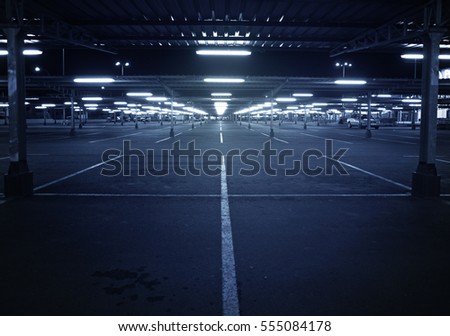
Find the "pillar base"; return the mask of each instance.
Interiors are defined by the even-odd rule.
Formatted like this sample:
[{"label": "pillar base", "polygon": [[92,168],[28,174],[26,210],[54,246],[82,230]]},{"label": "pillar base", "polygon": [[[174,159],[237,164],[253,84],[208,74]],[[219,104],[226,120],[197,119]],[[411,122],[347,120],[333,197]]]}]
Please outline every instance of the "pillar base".
[{"label": "pillar base", "polygon": [[441,177],[437,175],[436,168],[434,164],[419,163],[417,171],[412,174],[412,195],[420,197],[440,197],[440,183]]},{"label": "pillar base", "polygon": [[303,126],[303,129],[307,129],[307,125],[305,123]]},{"label": "pillar base", "polygon": [[249,123],[248,128],[249,129],[251,129],[251,125]]},{"label": "pillar base", "polygon": [[23,172],[21,173],[9,173],[4,175],[4,193],[6,198],[12,197],[29,196],[33,194],[33,172]]},{"label": "pillar base", "polygon": [[76,135],[75,128],[71,128],[69,134],[69,136],[75,136]]},{"label": "pillar base", "polygon": [[138,124],[136,122],[135,127],[135,129],[138,129]]},{"label": "pillar base", "polygon": [[174,131],[173,127],[170,131],[169,136],[170,137],[174,137]]},{"label": "pillar base", "polygon": [[272,129],[270,129],[270,137],[273,138],[274,136],[274,130]]},{"label": "pillar base", "polygon": [[370,129],[366,129],[365,136],[367,138],[371,138],[372,137],[372,133]]},{"label": "pillar base", "polygon": [[192,124],[191,128],[194,129],[194,124]]}]

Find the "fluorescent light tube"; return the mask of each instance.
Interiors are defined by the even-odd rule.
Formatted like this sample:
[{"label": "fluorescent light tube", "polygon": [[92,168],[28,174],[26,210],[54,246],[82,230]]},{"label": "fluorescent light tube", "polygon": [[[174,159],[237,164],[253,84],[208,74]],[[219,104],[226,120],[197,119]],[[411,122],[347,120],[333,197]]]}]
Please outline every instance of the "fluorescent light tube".
[{"label": "fluorescent light tube", "polygon": [[347,80],[343,79],[341,80],[337,80],[336,79],[335,84],[342,85],[364,85],[368,83],[364,80]]},{"label": "fluorescent light tube", "polygon": [[216,97],[229,97],[233,95],[230,93],[211,93],[211,96]]},{"label": "fluorescent light tube", "polygon": [[105,77],[86,77],[82,78],[75,78],[73,81],[76,83],[111,83],[115,81],[113,78]]},{"label": "fluorescent light tube", "polygon": [[275,99],[278,102],[295,102],[296,100],[296,98],[290,97],[279,97]]},{"label": "fluorescent light tube", "polygon": [[294,92],[293,97],[311,97],[314,95],[311,93],[295,93]]},{"label": "fluorescent light tube", "polygon": [[197,55],[212,56],[247,56],[251,55],[251,52],[247,50],[243,50],[223,49],[202,49],[196,51]]},{"label": "fluorescent light tube", "polygon": [[146,100],[149,101],[161,102],[166,101],[169,99],[165,97],[146,97]]},{"label": "fluorescent light tube", "polygon": [[85,101],[101,101],[104,99],[101,97],[82,97],[82,100]]},{"label": "fluorescent light tube", "polygon": [[241,78],[233,78],[215,77],[207,77],[209,78],[204,78],[204,81],[208,83],[241,83],[245,82],[245,79]]},{"label": "fluorescent light tube", "polygon": [[153,94],[149,92],[129,92],[125,95],[132,97],[148,97],[153,96]]}]

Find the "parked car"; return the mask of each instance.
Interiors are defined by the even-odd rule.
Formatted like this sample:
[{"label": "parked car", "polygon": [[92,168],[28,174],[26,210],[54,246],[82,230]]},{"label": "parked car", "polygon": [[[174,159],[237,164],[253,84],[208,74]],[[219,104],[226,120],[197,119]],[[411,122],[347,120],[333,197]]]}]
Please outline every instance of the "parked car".
[{"label": "parked car", "polygon": [[[347,126],[350,128],[355,127],[362,128],[366,128],[367,126],[367,115],[363,115],[359,117],[359,115],[352,115],[351,117],[347,119]],[[379,120],[372,118],[371,117],[370,122],[372,128],[378,129],[380,125]]]}]

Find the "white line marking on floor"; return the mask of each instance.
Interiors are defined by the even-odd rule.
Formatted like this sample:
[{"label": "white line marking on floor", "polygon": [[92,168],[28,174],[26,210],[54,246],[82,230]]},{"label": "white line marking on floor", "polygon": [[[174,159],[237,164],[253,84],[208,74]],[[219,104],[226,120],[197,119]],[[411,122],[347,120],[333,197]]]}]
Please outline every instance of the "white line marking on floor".
[{"label": "white line marking on floor", "polygon": [[378,138],[372,137],[371,139],[375,140],[376,141],[389,142],[394,143],[405,144],[416,145],[416,143],[404,141],[391,140]]},{"label": "white line marking on floor", "polygon": [[223,143],[223,136],[221,131],[220,134],[220,143]]},{"label": "white line marking on floor", "polygon": [[162,142],[170,139],[170,137],[166,137],[166,138],[161,139],[155,142],[156,143],[161,143]]},{"label": "white line marking on floor", "polygon": [[120,159],[124,156],[122,155],[115,157],[111,159],[94,165],[79,171],[66,176],[61,178],[42,185],[35,188],[34,187],[34,191],[38,191],[42,189],[68,179],[81,174],[88,171],[96,168],[114,160]]},{"label": "white line marking on floor", "polygon": [[93,144],[94,143],[102,142],[112,140],[123,138],[124,138],[141,134],[143,132],[136,132],[138,133],[126,134],[128,135],[119,136],[111,138],[102,139],[89,141],[89,143]]},{"label": "white line marking on floor", "polygon": [[1,157],[0,160],[6,160],[10,158],[10,156],[5,156],[7,157]]},{"label": "white line marking on floor", "polygon": [[348,144],[354,144],[351,142],[340,140],[333,138],[320,137],[320,136],[313,135],[302,132],[300,132],[300,134],[311,137],[316,138],[327,140],[328,139],[332,139],[333,141],[340,142]]},{"label": "white line marking on floor", "polygon": [[376,174],[370,172],[363,169],[347,163],[341,161],[337,161],[339,162],[343,165],[359,171],[368,175],[375,177],[384,181],[392,184],[407,190],[410,191],[411,189],[411,187],[405,185],[394,181]]},{"label": "white line marking on floor", "polygon": [[450,161],[441,159],[437,159],[435,160],[441,162],[445,163],[450,164]]},{"label": "white line marking on floor", "polygon": [[182,132],[180,132],[174,135],[174,137],[176,137],[184,133]]},{"label": "white line marking on floor", "polygon": [[[34,193],[34,196],[47,197],[96,197],[100,198],[105,197],[118,198],[122,197],[139,198],[221,198],[221,195],[217,194],[141,194],[131,193],[129,194],[121,193],[61,193],[43,192],[45,193]],[[322,194],[306,193],[304,194],[228,194],[228,198],[296,198],[319,197],[407,197],[412,195],[409,193],[371,193],[367,194],[361,193],[346,193],[340,194],[326,193]],[[446,194],[442,194],[441,196],[446,196]]]},{"label": "white line marking on floor", "polygon": [[225,162],[225,156],[222,156],[221,173],[221,230],[222,246],[222,292],[223,314],[225,316],[240,316],[239,307],[235,263],[233,243],[229,204],[228,197],[227,178]]},{"label": "white line marking on floor", "polygon": [[[274,140],[287,144],[289,144],[289,142],[285,140],[275,137],[273,137]],[[261,133],[263,132],[259,133],[267,137],[270,137],[270,135],[265,133]]]},{"label": "white line marking on floor", "polygon": [[103,193],[105,194],[99,193],[34,193],[35,196],[63,197],[123,197],[132,197],[155,198],[213,198],[219,198],[222,196],[218,194],[139,194],[133,193],[127,194]]},{"label": "white line marking on floor", "polygon": [[289,144],[289,142],[285,140],[275,137],[274,138],[274,139],[280,142],[287,144]]},{"label": "white line marking on floor", "polygon": [[400,197],[411,196],[411,193],[403,193],[387,194],[383,193],[365,194],[352,193],[344,194],[332,194],[328,193],[326,194],[229,194],[229,198],[291,198],[314,197]]}]

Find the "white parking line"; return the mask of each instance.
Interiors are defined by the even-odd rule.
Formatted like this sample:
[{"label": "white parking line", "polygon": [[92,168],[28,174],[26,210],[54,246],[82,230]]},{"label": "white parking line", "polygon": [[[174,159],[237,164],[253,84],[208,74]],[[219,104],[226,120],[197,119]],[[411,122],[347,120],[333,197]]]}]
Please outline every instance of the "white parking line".
[{"label": "white parking line", "polygon": [[131,197],[154,198],[218,198],[222,196],[218,194],[146,194],[148,193],[141,194],[131,193],[129,194],[121,193],[64,193],[34,193],[35,196],[58,197]]},{"label": "white parking line", "polygon": [[450,161],[441,159],[437,159],[435,160],[441,162],[445,163],[450,164]]},{"label": "white parking line", "polygon": [[411,193],[397,193],[393,194],[383,193],[363,194],[355,193],[351,193],[337,194],[327,193],[325,194],[229,194],[229,198],[296,198],[319,197],[402,197],[411,196]]},{"label": "white parking line", "polygon": [[[275,137],[273,137],[274,140],[287,144],[289,144],[289,142],[285,140]],[[267,137],[270,137],[270,135],[265,133],[261,133],[263,132],[259,133]]]},{"label": "white parking line", "polygon": [[300,134],[311,137],[316,138],[317,138],[325,140],[332,139],[333,141],[340,142],[348,144],[354,144],[351,142],[340,140],[333,138],[320,137],[320,136],[313,135],[302,132],[300,132]]},{"label": "white parking line", "polygon": [[220,143],[223,143],[223,135],[221,131],[220,134]]},{"label": "white parking line", "polygon": [[102,142],[112,140],[123,138],[124,138],[141,134],[143,132],[136,132],[138,133],[126,134],[128,135],[119,136],[111,138],[102,139],[89,141],[89,143],[93,144],[94,143]]},{"label": "white parking line", "polygon": [[341,161],[337,161],[340,163],[345,166],[349,167],[355,170],[357,170],[368,175],[375,177],[384,181],[392,184],[407,190],[410,191],[411,189],[411,187],[405,185],[394,181],[376,174],[370,172],[363,169],[347,163]]},{"label": "white parking line", "polygon": [[68,175],[59,179],[50,182],[34,188],[34,191],[38,191],[47,187],[63,181],[88,171],[96,168],[114,160],[116,160],[123,157],[123,155],[121,155],[115,157],[111,159],[94,165],[79,171]]},{"label": "white parking line", "polygon": [[226,316],[236,316],[240,315],[236,275],[235,262],[231,223],[228,196],[227,179],[225,161],[225,156],[222,156],[221,173],[221,233],[222,271],[222,293],[223,315]]},{"label": "white parking line", "polygon": [[162,142],[170,139],[170,137],[166,137],[166,138],[161,139],[155,142],[156,143],[161,143]]}]

